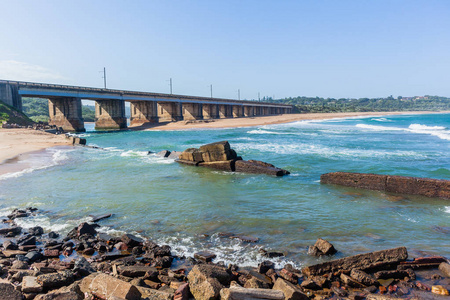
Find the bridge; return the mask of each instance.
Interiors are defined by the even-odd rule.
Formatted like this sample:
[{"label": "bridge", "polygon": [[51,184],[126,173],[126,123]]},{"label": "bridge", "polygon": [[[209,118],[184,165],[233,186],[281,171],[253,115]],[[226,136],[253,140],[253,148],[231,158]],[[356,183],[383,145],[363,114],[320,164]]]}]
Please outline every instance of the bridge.
[{"label": "bridge", "polygon": [[147,123],[170,122],[184,120],[196,120],[263,116],[292,113],[292,106],[283,104],[205,97],[131,91],[73,86],[14,81],[0,80],[0,100],[22,111],[22,97],[31,97],[48,99],[49,107],[49,124],[58,126],[69,132],[81,132],[85,131],[82,115],[81,100],[95,100],[95,129],[122,129],[127,127],[127,121],[125,113],[125,101],[129,102],[131,111],[130,126],[139,126]]}]

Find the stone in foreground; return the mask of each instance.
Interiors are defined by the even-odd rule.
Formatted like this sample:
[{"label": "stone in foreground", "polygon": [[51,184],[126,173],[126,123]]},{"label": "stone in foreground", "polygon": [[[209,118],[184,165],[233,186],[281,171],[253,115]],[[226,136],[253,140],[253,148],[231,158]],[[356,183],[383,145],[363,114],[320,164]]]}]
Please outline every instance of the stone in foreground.
[{"label": "stone in foreground", "polygon": [[384,250],[351,256],[318,264],[303,268],[302,273],[309,277],[310,276],[322,275],[327,273],[334,272],[341,270],[350,270],[355,269],[365,270],[394,263],[398,263],[407,259],[408,255],[405,247],[401,247],[397,248]]},{"label": "stone in foreground", "polygon": [[[250,288],[250,289],[239,287],[233,286],[229,288],[225,288],[220,291],[220,295],[222,300],[232,300],[255,299],[279,300],[285,300],[285,296],[283,292],[279,290],[267,289],[256,289]],[[298,298],[299,300],[305,298]]]},{"label": "stone in foreground", "polygon": [[280,278],[278,278],[275,283],[273,287],[273,290],[278,290],[283,292],[285,296],[285,300],[307,300],[310,298],[305,294],[295,285],[291,283]]},{"label": "stone in foreground", "polygon": [[141,299],[141,292],[134,286],[127,282],[121,280],[109,275],[103,274],[98,274],[92,281],[89,288],[92,294],[102,299],[107,299],[115,297],[128,300],[137,300]]}]

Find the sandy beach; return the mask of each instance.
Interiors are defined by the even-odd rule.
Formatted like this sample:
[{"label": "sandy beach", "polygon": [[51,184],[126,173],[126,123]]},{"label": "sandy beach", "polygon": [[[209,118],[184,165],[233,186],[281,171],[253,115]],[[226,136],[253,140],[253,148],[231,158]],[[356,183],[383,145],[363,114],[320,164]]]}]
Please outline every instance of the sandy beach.
[{"label": "sandy beach", "polygon": [[148,127],[134,127],[134,129],[141,130],[172,130],[195,129],[246,127],[269,125],[287,123],[306,120],[321,120],[337,118],[357,117],[374,116],[400,115],[405,114],[421,114],[444,113],[450,113],[448,112],[439,112],[424,111],[420,112],[356,112],[334,113],[318,113],[296,114],[288,114],[269,116],[245,118],[215,119],[211,120],[189,121],[182,121],[158,124]]},{"label": "sandy beach", "polygon": [[30,152],[41,150],[51,147],[65,145],[69,145],[69,141],[65,139],[65,135],[56,135],[40,131],[28,129],[0,129],[0,165],[14,159],[20,159],[20,156]]}]

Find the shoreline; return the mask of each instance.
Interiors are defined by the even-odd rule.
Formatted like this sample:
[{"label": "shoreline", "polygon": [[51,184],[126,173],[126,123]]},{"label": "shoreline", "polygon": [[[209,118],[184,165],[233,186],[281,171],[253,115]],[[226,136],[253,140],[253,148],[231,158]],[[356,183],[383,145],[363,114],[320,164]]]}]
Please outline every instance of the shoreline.
[{"label": "shoreline", "polygon": [[[189,130],[219,129],[262,126],[269,125],[292,123],[292,122],[312,120],[326,120],[344,118],[371,117],[377,117],[395,115],[445,114],[450,112],[450,111],[416,111],[400,112],[356,112],[334,113],[321,113],[289,114],[244,118],[236,118],[190,121],[182,121],[130,127],[127,129],[134,131],[166,131]],[[72,144],[62,135],[56,135],[41,131],[26,129],[0,129],[0,140],[2,140],[2,145],[0,145],[0,176],[12,172],[19,172],[26,169],[30,166],[25,163],[19,165],[18,162],[24,162],[33,152],[37,153],[46,149],[58,146],[66,146]]]},{"label": "shoreline", "polygon": [[415,111],[409,112],[356,112],[334,113],[317,113],[295,114],[287,114],[270,116],[254,117],[219,119],[192,121],[185,121],[171,122],[146,126],[147,125],[131,127],[128,129],[135,130],[139,130],[150,131],[154,130],[165,131],[175,130],[198,129],[236,128],[281,124],[290,123],[299,121],[320,120],[324,120],[354,117],[375,117],[395,115],[409,115],[432,114],[443,114],[450,113],[450,111]]}]

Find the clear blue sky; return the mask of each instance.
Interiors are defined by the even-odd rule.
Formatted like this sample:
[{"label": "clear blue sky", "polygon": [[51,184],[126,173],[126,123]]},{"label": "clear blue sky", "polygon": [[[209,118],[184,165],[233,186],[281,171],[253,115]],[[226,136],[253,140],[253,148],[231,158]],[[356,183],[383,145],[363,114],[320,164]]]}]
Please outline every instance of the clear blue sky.
[{"label": "clear blue sky", "polygon": [[259,91],[262,96],[288,97],[293,96],[347,97],[413,96],[426,94],[450,96],[450,0],[338,1],[334,0],[288,1],[190,1],[186,0],[154,1],[44,1],[0,0],[0,79],[47,82],[99,87],[103,85],[101,70],[106,67],[109,88],[163,92],[169,92],[168,78],[173,78],[173,93],[208,96],[211,83],[215,97],[237,98],[237,90],[241,89],[241,99],[256,99]]}]

